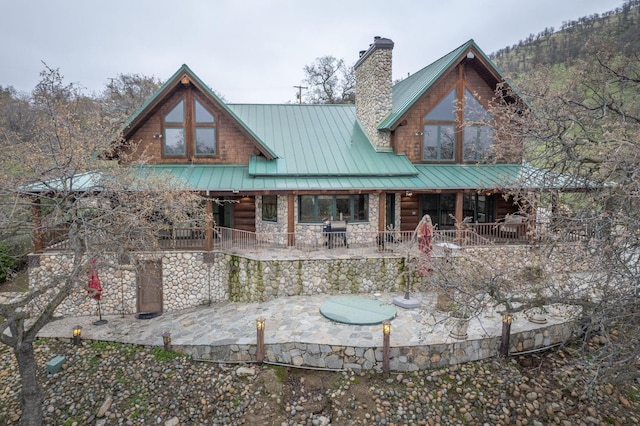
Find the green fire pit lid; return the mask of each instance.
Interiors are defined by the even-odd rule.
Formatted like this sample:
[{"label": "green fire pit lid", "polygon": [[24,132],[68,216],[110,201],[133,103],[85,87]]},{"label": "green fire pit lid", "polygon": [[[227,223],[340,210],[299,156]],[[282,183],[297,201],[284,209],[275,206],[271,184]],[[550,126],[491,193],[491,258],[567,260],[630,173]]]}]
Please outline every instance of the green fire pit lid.
[{"label": "green fire pit lid", "polygon": [[382,323],[385,320],[393,319],[397,314],[395,306],[386,303],[377,299],[355,296],[342,296],[332,298],[323,303],[320,307],[320,311],[322,315],[331,320],[342,323],[357,325],[373,325]]}]

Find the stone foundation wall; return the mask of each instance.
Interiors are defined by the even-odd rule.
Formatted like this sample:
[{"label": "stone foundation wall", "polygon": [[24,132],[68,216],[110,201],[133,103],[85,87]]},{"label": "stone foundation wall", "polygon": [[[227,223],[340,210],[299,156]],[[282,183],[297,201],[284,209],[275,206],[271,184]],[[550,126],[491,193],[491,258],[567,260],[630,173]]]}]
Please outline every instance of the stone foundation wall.
[{"label": "stone foundation wall", "polygon": [[[382,370],[383,355],[381,342],[374,343],[381,346],[361,347],[353,347],[296,342],[265,345],[265,362],[275,363],[301,367],[323,368],[335,370],[349,369],[354,370]],[[500,337],[493,337],[427,345],[394,347],[392,335],[390,353],[390,369],[395,372],[407,372],[435,368],[499,356]],[[566,341],[572,334],[574,322],[567,322],[519,332],[512,332],[510,339],[510,352],[521,352],[544,348]],[[217,362],[255,362],[257,349],[255,345],[228,345],[226,346],[182,346],[174,348],[183,351],[198,360]]]},{"label": "stone foundation wall", "polygon": [[[162,274],[163,310],[168,312],[221,301],[258,302],[284,296],[324,294],[349,294],[404,291],[406,283],[406,267],[404,257],[372,257],[260,260],[214,252],[184,252],[161,252],[137,253],[125,262],[108,255],[100,257],[98,271],[103,289],[101,308],[103,314],[129,314],[137,312],[137,297],[139,266],[143,261],[154,260],[162,262]],[[526,246],[498,246],[500,247],[466,249],[498,268],[542,268],[561,272],[569,266],[574,269],[588,266],[588,258],[583,258],[583,265],[563,263],[562,250],[557,248],[551,257],[541,256],[537,250]],[[51,284],[54,278],[68,274],[71,269],[72,257],[63,253],[37,254],[38,261],[29,268],[29,284],[37,288]],[[89,297],[85,289],[89,278],[83,275],[77,290],[58,307],[56,314],[67,316],[97,315],[97,302]],[[432,276],[420,276],[413,272],[411,277],[412,291],[430,291]],[[568,246],[564,250],[575,250]]]},{"label": "stone foundation wall", "polygon": [[[125,263],[107,255],[99,259],[98,272],[103,290],[101,301],[102,314],[131,314],[137,312],[137,295],[139,270],[142,262],[151,260],[162,261],[162,276],[163,310],[167,312],[223,301],[250,302],[259,302],[283,296],[325,294],[348,294],[403,291],[405,286],[404,258],[383,257],[377,258],[268,260],[259,260],[221,253],[186,252],[136,253]],[[72,260],[70,256],[59,253],[37,254],[38,262],[29,269],[29,284],[37,288],[51,284],[54,278],[69,272]],[[89,278],[83,275],[76,289],[56,310],[56,315],[71,316],[98,315],[98,303],[87,295],[86,286]]]}]

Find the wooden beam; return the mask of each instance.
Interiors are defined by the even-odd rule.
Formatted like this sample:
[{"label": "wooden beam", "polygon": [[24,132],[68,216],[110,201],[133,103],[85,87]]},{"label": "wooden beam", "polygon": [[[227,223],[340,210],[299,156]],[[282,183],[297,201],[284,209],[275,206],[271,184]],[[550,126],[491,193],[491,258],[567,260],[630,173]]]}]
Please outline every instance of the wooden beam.
[{"label": "wooden beam", "polygon": [[378,221],[378,231],[385,231],[386,219],[386,193],[382,192],[379,195],[378,210],[379,214]]},{"label": "wooden beam", "polygon": [[207,198],[205,203],[206,207],[205,236],[205,245],[206,251],[213,251],[213,228],[214,224],[213,219],[213,201],[211,198]]},{"label": "wooden beam", "polygon": [[44,248],[42,233],[42,216],[40,198],[34,198],[32,206],[32,215],[33,233],[34,253],[42,253]]}]

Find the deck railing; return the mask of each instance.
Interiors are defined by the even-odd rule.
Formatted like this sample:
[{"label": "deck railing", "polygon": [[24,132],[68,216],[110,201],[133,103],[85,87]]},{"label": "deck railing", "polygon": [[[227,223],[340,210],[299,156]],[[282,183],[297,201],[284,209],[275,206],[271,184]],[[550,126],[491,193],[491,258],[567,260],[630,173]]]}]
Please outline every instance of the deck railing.
[{"label": "deck railing", "polygon": [[[212,249],[227,252],[242,252],[293,249],[308,253],[320,250],[346,249],[355,255],[373,251],[385,252],[409,250],[416,243],[413,231],[353,231],[325,233],[321,232],[273,233],[258,233],[223,227],[214,227]],[[509,224],[499,223],[475,223],[465,224],[457,229],[434,231],[433,244],[454,244],[458,246],[481,246],[495,244],[524,244],[548,240],[568,242],[581,241],[588,237],[584,232],[560,232],[543,226],[531,227],[526,223]],[[172,228],[161,233],[156,247],[163,250],[206,250],[206,229],[194,227]],[[41,232],[44,250],[66,251],[72,249],[67,239],[68,228],[47,228]]]}]

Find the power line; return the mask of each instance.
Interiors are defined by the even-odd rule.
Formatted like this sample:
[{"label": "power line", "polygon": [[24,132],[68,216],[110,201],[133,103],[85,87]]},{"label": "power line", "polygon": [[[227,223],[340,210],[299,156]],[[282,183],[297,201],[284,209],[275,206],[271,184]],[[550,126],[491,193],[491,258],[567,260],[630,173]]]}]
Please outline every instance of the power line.
[{"label": "power line", "polygon": [[308,87],[304,86],[293,86],[293,87],[298,89],[298,92],[297,97],[299,101],[299,104],[302,104],[302,90],[304,89],[308,89]]}]

